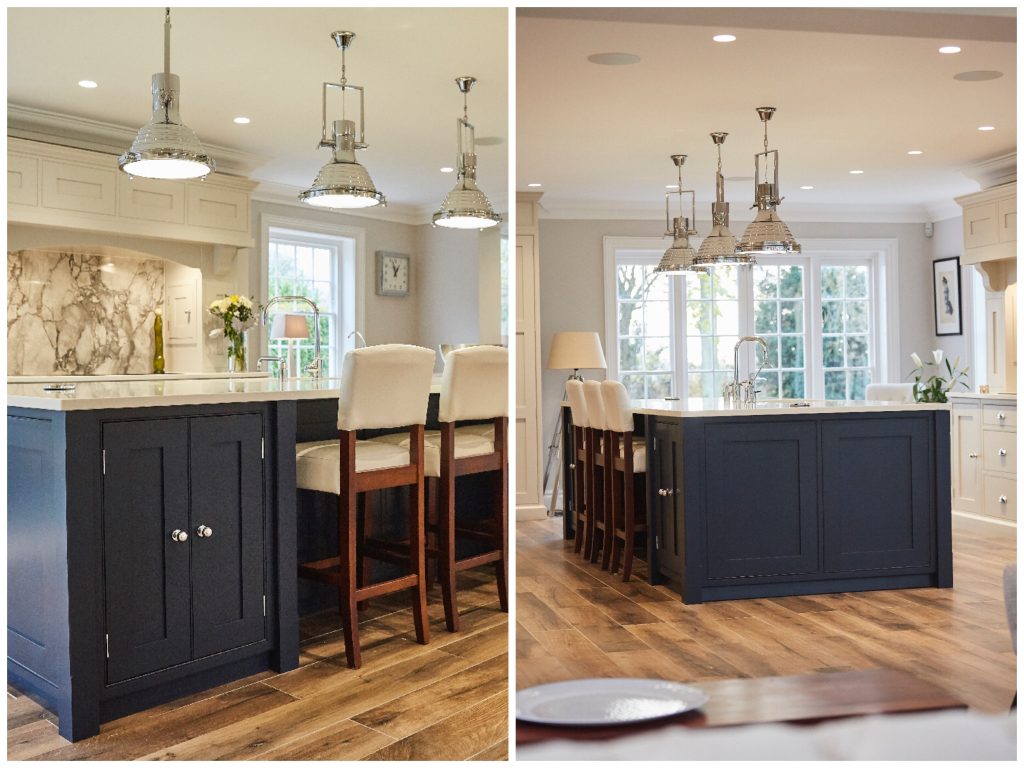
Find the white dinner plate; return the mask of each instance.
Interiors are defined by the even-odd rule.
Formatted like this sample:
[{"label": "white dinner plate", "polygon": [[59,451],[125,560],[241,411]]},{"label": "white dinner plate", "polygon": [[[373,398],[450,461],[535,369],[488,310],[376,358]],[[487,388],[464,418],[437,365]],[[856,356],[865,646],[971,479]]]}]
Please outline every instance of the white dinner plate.
[{"label": "white dinner plate", "polygon": [[516,718],[528,722],[553,725],[601,725],[637,722],[671,716],[698,708],[707,702],[708,696],[698,688],[670,681],[654,679],[605,678],[566,681],[541,685],[518,691],[516,697]]}]

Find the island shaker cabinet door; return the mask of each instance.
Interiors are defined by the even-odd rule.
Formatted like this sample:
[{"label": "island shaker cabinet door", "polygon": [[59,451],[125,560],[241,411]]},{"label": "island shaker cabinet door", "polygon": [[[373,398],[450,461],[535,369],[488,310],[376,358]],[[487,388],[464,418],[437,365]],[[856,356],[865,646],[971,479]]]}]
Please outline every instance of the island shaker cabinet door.
[{"label": "island shaker cabinet door", "polygon": [[928,567],[932,565],[934,547],[930,525],[933,500],[932,481],[929,469],[933,464],[929,419],[900,417],[829,421],[822,423],[825,567],[826,572]]},{"label": "island shaker cabinet door", "polygon": [[815,573],[819,567],[817,490],[817,444],[816,425],[812,422],[769,422],[759,418],[746,418],[741,421],[708,424],[705,431],[707,500],[705,521],[707,533],[707,574],[709,579]]},{"label": "island shaker cabinet door", "polygon": [[193,613],[194,657],[198,658],[263,640],[265,636],[264,585],[265,538],[263,498],[262,418],[259,413],[191,418],[190,464],[192,489],[190,540],[192,547],[192,574],[191,593]]},{"label": "island shaker cabinet door", "polygon": [[114,683],[188,661],[191,656],[189,589],[189,541],[175,541],[172,532],[188,530],[188,422],[185,418],[105,423],[103,427],[103,520],[107,671],[107,683]]}]

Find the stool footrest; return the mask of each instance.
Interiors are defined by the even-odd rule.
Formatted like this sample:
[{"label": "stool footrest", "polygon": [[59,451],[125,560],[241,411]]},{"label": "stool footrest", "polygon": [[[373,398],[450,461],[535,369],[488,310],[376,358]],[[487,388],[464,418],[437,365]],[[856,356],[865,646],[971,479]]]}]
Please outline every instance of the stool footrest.
[{"label": "stool footrest", "polygon": [[358,588],[354,592],[354,596],[357,601],[371,598],[414,587],[418,585],[418,577],[415,573],[400,577]]},{"label": "stool footrest", "polygon": [[497,550],[457,560],[455,564],[456,571],[466,570],[501,560],[502,554],[500,550]]}]

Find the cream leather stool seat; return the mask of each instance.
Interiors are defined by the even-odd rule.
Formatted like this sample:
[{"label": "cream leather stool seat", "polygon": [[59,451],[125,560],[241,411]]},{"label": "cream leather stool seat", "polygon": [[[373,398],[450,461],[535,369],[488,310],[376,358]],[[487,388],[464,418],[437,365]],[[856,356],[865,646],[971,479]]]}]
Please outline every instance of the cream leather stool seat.
[{"label": "cream leather stool seat", "polygon": [[[296,484],[300,489],[335,494],[338,498],[338,556],[299,564],[299,576],[332,584],[338,589],[348,666],[358,668],[361,664],[357,603],[374,597],[400,591],[410,594],[416,641],[425,644],[430,640],[426,605],[423,435],[435,357],[433,350],[408,345],[390,344],[351,350],[343,360],[337,422],[338,439],[301,442],[296,447]],[[409,509],[404,513],[408,528],[408,538],[398,546],[371,538],[372,521],[365,504],[361,526],[358,494],[408,486]],[[406,574],[370,585],[369,559],[394,561],[407,566]],[[405,429],[406,445],[357,439],[358,430]],[[357,577],[357,566],[362,568],[361,578]]]},{"label": "cream leather stool seat", "polygon": [[[632,447],[633,459],[633,469],[634,473],[645,473],[646,469],[646,447],[645,443],[638,444],[634,443]],[[620,459],[624,458],[624,446],[619,444],[618,455]]]},{"label": "cream leather stool seat", "polygon": [[590,559],[593,542],[593,489],[591,483],[593,475],[592,458],[590,452],[589,421],[582,381],[575,379],[569,379],[565,386],[567,400],[569,404],[573,426],[571,436],[571,445],[567,447],[571,457],[570,468],[573,477],[574,539],[574,553],[582,553],[585,559]]},{"label": "cream leather stool seat", "polygon": [[[486,455],[495,452],[493,435],[489,438],[473,432],[461,432],[456,427],[455,438],[454,459],[460,459]],[[440,431],[432,430],[424,434],[424,473],[426,477],[440,478],[440,463],[441,435]],[[403,452],[407,459],[410,440],[407,433],[397,433],[382,436],[366,441],[378,444],[383,447],[393,447]]]}]

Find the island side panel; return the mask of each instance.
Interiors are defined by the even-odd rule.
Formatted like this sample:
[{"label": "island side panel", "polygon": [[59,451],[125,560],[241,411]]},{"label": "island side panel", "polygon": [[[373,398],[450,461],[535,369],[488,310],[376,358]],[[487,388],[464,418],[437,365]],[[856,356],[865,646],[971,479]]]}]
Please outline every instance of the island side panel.
[{"label": "island side panel", "polygon": [[272,664],[277,671],[282,672],[297,668],[299,661],[299,628],[297,558],[297,520],[296,451],[297,409],[296,402],[290,400],[276,402],[270,426],[273,450],[267,455],[270,464],[267,468],[267,497],[272,508],[268,510],[276,528],[276,557],[272,559],[271,568],[278,587],[267,597],[274,602],[268,606],[268,616],[277,615],[277,645],[272,657]]},{"label": "island side panel", "polygon": [[954,583],[953,570],[952,537],[951,521],[952,507],[951,460],[951,411],[935,411],[933,415],[934,443],[935,447],[934,475],[932,479],[932,486],[935,490],[934,499],[936,519],[936,555],[937,587],[952,588]]}]

